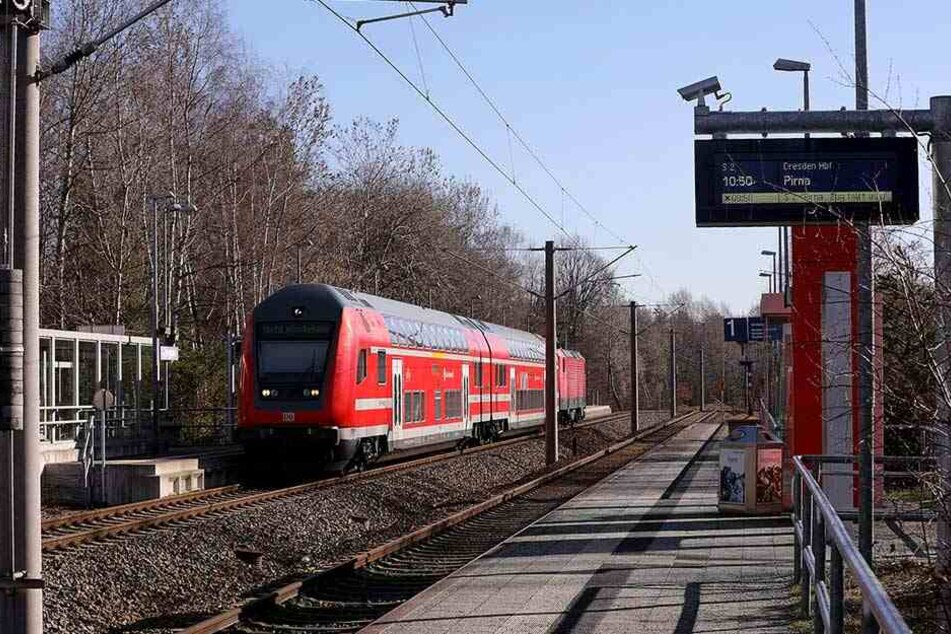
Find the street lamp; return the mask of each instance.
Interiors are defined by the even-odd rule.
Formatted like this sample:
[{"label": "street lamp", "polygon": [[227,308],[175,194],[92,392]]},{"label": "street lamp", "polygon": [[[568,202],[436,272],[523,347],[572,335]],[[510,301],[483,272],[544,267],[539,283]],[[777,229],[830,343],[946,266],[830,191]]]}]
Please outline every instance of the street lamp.
[{"label": "street lamp", "polygon": [[782,72],[803,72],[803,107],[804,111],[810,110],[809,95],[809,72],[811,69],[811,63],[780,58],[775,61],[773,69]]},{"label": "street lamp", "polygon": [[165,213],[172,212],[194,212],[198,209],[187,200],[179,199],[172,191],[160,194],[152,195],[148,197],[151,204],[152,218],[152,290],[151,313],[152,343],[152,390],[151,419],[153,450],[157,452],[159,448],[159,425],[158,421],[159,383],[159,378],[161,366],[159,334],[159,268],[158,225],[159,203],[164,201],[165,205],[162,209]]},{"label": "street lamp", "polygon": [[[809,73],[812,65],[808,62],[780,58],[775,61],[773,66],[774,70],[782,72],[803,72],[803,111],[810,111]],[[785,253],[781,264],[782,291],[786,295],[790,274],[790,263],[791,259],[789,250],[788,227],[780,227],[780,249]],[[805,138],[809,138],[809,133],[805,133]],[[782,270],[785,270],[785,276],[782,275]]]},{"label": "street lamp", "polygon": [[772,293],[773,291],[773,278],[774,276],[771,272],[761,271],[759,274],[760,277],[768,278],[769,282],[769,292]]},{"label": "street lamp", "polygon": [[776,257],[777,253],[771,250],[762,250],[761,255],[765,256],[772,257],[772,274],[773,278],[772,283],[773,288],[776,289],[779,287],[779,281],[777,275],[777,261]]}]

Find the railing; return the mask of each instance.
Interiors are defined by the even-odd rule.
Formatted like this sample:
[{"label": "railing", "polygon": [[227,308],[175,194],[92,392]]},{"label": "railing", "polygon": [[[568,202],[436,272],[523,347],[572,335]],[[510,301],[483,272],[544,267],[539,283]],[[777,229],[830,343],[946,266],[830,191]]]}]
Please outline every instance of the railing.
[{"label": "railing", "polygon": [[[801,583],[800,610],[807,616],[812,613],[815,632],[842,634],[844,630],[844,568],[849,567],[862,596],[863,614],[872,618],[884,634],[910,634],[911,631],[868,564],[860,554],[843,522],[817,480],[819,463],[812,469],[806,467],[800,455],[793,458],[795,469],[793,477],[794,573],[795,582]],[[830,552],[829,567],[827,572],[827,548]]]},{"label": "railing", "polygon": [[86,423],[91,406],[40,406],[40,432],[41,442],[53,443],[63,441],[73,441],[78,438],[80,430]]},{"label": "railing", "polygon": [[[159,447],[201,447],[226,445],[233,442],[236,413],[234,408],[199,408],[189,409],[159,410]],[[65,442],[74,442],[81,448],[86,439],[88,418],[96,411],[90,406],[41,407],[40,439],[44,443]],[[105,414],[105,429],[110,445],[155,442],[155,431],[152,423],[151,410],[117,406],[107,410]],[[96,413],[97,426],[101,417]]]},{"label": "railing", "polygon": [[227,445],[233,442],[236,416],[236,408],[185,408],[163,411],[163,420],[162,424],[163,436],[167,438],[172,445],[192,447],[200,447]]},{"label": "railing", "polygon": [[767,406],[764,400],[760,398],[760,416],[761,420],[769,431],[779,439],[783,439],[784,435],[784,431],[777,422]]}]

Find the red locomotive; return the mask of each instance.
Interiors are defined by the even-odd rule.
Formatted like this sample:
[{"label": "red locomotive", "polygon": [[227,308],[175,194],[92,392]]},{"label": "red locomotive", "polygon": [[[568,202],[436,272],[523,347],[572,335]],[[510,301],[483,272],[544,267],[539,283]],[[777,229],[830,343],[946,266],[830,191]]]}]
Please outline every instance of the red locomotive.
[{"label": "red locomotive", "polygon": [[[361,467],[387,452],[453,441],[490,442],[506,431],[541,426],[544,421],[544,340],[536,335],[477,320],[326,285],[290,285],[258,304],[247,322],[242,348],[240,380],[239,437],[251,460],[277,456],[286,461],[303,461],[337,469]],[[557,361],[558,419],[571,422],[584,418],[586,386],[584,358],[577,352],[559,349]]]}]

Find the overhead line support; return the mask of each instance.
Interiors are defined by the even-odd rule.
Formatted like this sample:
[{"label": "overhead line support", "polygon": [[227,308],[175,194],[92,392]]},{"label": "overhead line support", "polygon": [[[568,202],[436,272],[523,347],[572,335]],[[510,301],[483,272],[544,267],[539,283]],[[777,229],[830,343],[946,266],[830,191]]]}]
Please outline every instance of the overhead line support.
[{"label": "overhead line support", "polygon": [[558,461],[558,437],[556,389],[556,320],[554,282],[555,274],[555,265],[554,258],[556,249],[553,241],[546,241],[545,248],[545,361],[546,368],[545,375],[545,447],[546,465],[551,465]]}]

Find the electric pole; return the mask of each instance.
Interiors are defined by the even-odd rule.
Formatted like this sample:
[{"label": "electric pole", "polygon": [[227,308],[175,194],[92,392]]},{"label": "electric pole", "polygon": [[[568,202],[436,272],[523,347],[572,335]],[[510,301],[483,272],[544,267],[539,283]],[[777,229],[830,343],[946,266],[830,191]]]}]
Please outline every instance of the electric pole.
[{"label": "electric pole", "polygon": [[[933,436],[934,449],[938,462],[938,468],[943,477],[942,495],[936,508],[941,509],[937,523],[937,544],[938,548],[937,571],[939,578],[948,579],[951,574],[951,510],[948,505],[951,495],[951,442],[948,437],[951,430],[951,406],[946,397],[948,386],[948,365],[951,361],[951,281],[951,108],[951,97],[936,97],[931,100],[931,110],[935,115],[938,132],[932,135],[932,154],[934,162],[933,189],[935,223],[933,231],[936,304],[939,308],[939,347],[936,356],[942,379],[937,388],[938,423],[936,432]],[[951,623],[945,610],[938,608],[939,631],[951,632]],[[944,583],[941,588],[941,599],[938,605],[947,606],[951,600],[951,583]]]},{"label": "electric pole", "polygon": [[545,436],[546,464],[551,465],[558,461],[558,433],[556,403],[556,335],[555,295],[554,286],[555,268],[554,261],[555,247],[553,241],[545,241],[545,314],[546,318],[545,329]]},{"label": "electric pole", "polygon": [[701,412],[705,411],[705,368],[704,363],[705,361],[703,348],[701,346],[700,351],[700,410]]},{"label": "electric pole", "polygon": [[631,375],[630,379],[631,385],[631,434],[634,435],[639,431],[639,385],[638,366],[637,303],[633,300],[630,304],[630,355]]},{"label": "electric pole", "polygon": [[0,34],[0,82],[6,82],[0,124],[0,146],[4,153],[0,191],[4,255],[0,277],[0,381],[0,475],[0,545],[0,629],[6,634],[41,634],[43,630],[42,611],[42,571],[40,513],[39,388],[39,88],[35,75],[39,62],[39,33],[45,19],[41,4],[22,0],[3,3]]},{"label": "electric pole", "polygon": [[[856,222],[857,242],[857,303],[858,339],[857,372],[859,432],[859,550],[868,564],[873,567],[873,520],[874,486],[873,472],[874,360],[875,356],[873,316],[874,284],[872,257],[872,222]],[[868,68],[865,0],[855,0],[854,18],[855,24],[855,67],[856,111],[868,110]],[[863,632],[873,631],[874,621],[867,609],[863,609]]]},{"label": "electric pole", "polygon": [[670,375],[669,379],[671,388],[670,401],[670,418],[676,417],[677,413],[677,382],[676,359],[676,345],[675,332],[672,324],[669,333],[670,346],[669,344],[670,352],[669,364],[670,370]]}]

